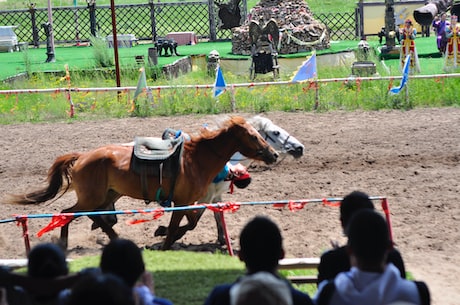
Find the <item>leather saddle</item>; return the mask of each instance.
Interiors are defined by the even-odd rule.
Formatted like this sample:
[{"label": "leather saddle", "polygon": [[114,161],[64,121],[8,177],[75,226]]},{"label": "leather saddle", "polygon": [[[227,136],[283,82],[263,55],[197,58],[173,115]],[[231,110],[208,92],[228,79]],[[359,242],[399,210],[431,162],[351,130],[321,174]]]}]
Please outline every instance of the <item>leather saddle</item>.
[{"label": "leather saddle", "polygon": [[[144,200],[147,204],[151,202],[148,196],[148,180],[153,177],[157,177],[159,182],[159,188],[155,200],[159,202],[162,206],[170,206],[172,198],[176,179],[179,171],[184,142],[184,138],[182,136],[172,139],[163,139],[152,137],[135,137],[133,151],[131,161],[131,170],[140,175]],[[172,185],[170,193],[167,197],[162,192],[162,182],[163,178],[170,178]]]}]

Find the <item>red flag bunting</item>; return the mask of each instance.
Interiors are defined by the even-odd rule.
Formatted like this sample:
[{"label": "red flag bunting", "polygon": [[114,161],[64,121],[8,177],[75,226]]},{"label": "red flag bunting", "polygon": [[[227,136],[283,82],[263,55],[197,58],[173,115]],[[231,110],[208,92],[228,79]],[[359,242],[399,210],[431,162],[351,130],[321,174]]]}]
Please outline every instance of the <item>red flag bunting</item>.
[{"label": "red flag bunting", "polygon": [[164,215],[164,209],[157,209],[151,212],[140,211],[140,213],[145,214],[153,214],[152,219],[140,219],[128,220],[125,222],[129,225],[133,225],[136,224],[143,223],[158,219]]},{"label": "red flag bunting", "polygon": [[207,208],[215,212],[227,212],[229,211],[233,213],[237,211],[240,207],[240,204],[236,203],[228,202],[224,204],[220,204],[219,206],[206,205],[206,209]]},{"label": "red flag bunting", "polygon": [[332,202],[329,201],[325,198],[322,199],[323,205],[334,207],[339,207],[341,203],[340,201]]},{"label": "red flag bunting", "polygon": [[54,215],[56,216],[52,216],[52,218],[49,224],[42,229],[37,233],[37,237],[41,237],[44,233],[48,232],[56,228],[61,227],[67,224],[73,220],[75,216],[71,215]]},{"label": "red flag bunting", "polygon": [[297,202],[291,201],[289,201],[288,206],[290,211],[297,211],[303,209],[303,208],[306,203]]}]

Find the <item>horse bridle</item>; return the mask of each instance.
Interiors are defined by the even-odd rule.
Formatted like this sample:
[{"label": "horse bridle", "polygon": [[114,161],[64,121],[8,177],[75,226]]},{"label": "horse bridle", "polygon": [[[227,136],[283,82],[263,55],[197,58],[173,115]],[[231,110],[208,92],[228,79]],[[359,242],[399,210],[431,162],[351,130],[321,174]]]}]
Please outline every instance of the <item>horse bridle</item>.
[{"label": "horse bridle", "polygon": [[[271,142],[276,143],[276,142],[273,137],[270,136],[268,132],[263,131],[263,132],[265,135],[264,139],[266,142],[268,138]],[[287,144],[290,137],[290,135],[288,132],[288,135],[286,139],[282,144],[282,148],[281,152],[285,153],[286,152],[285,148],[286,142]],[[273,167],[277,165],[283,161],[286,157],[286,154],[282,154],[284,155],[283,158],[278,161],[274,163]],[[246,157],[245,158],[236,160],[234,159],[230,159],[230,161],[236,162],[250,159]],[[247,167],[251,166],[254,161],[250,163],[251,164]]]}]

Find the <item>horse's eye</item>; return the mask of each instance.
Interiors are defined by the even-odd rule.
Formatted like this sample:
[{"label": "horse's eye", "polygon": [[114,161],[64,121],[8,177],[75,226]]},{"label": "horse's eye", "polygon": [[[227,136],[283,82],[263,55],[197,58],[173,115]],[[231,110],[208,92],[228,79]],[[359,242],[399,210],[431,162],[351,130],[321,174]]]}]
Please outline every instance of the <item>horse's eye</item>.
[{"label": "horse's eye", "polygon": [[273,133],[275,136],[279,136],[280,134],[280,132],[279,131],[274,131]]}]

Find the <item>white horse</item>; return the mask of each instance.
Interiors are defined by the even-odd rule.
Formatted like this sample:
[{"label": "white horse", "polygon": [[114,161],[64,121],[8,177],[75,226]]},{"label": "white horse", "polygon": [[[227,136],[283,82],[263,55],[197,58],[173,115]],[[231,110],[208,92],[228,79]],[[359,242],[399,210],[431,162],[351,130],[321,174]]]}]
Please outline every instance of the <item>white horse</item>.
[{"label": "white horse", "polygon": [[[278,153],[279,153],[281,160],[287,156],[290,155],[295,158],[299,158],[303,155],[305,147],[302,143],[282,128],[276,125],[268,118],[260,116],[255,116],[247,120]],[[231,181],[224,181],[226,180],[215,183],[211,183],[208,187],[207,193],[204,197],[197,201],[197,203],[215,203],[222,202],[222,194],[227,193],[230,187]],[[214,215],[216,222],[218,238],[218,242],[221,244],[225,244],[224,230],[219,211],[215,212]],[[236,153],[231,157],[230,162],[235,165],[239,163],[247,167],[253,161],[238,153]],[[105,215],[101,216],[108,224],[113,226],[117,222],[116,215]],[[163,226],[159,226],[155,232],[155,236],[165,236],[167,232],[167,227]],[[205,209],[201,209],[196,212],[201,214],[199,217],[204,213]],[[91,229],[94,229],[98,227],[94,222]],[[114,210],[114,207],[109,207],[108,210]],[[133,143],[128,143],[125,145],[133,145]]]}]

